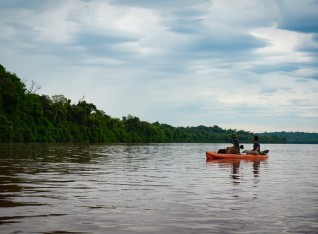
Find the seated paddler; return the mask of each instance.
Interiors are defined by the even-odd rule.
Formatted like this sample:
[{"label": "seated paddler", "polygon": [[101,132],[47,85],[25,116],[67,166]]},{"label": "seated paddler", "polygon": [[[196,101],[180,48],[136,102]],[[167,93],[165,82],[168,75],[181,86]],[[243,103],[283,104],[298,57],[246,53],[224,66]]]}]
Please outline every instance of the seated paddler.
[{"label": "seated paddler", "polygon": [[239,141],[236,133],[233,133],[231,136],[231,143],[234,145],[231,147],[227,147],[226,149],[226,153],[229,154],[240,154],[240,152]]}]

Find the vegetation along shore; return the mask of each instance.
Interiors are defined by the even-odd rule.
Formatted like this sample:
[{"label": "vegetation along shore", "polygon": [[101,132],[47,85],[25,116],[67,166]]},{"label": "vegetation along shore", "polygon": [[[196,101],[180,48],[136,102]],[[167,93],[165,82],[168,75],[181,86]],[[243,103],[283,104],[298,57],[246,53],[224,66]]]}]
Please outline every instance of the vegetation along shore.
[{"label": "vegetation along shore", "polygon": [[[235,131],[239,136],[241,143],[250,143],[254,133],[242,130],[224,129],[216,125],[209,127],[204,126],[190,127],[175,127],[165,124],[157,122],[153,123],[142,121],[137,117],[129,115],[120,119],[111,117],[101,110],[98,110],[94,104],[81,100],[74,104],[63,95],[55,95],[51,97],[44,95],[35,94],[38,88],[33,82],[31,87],[27,88],[25,84],[16,74],[9,72],[0,64],[0,142],[79,142],[102,143],[223,143],[230,142],[230,134]],[[318,133],[292,132],[267,132],[265,133],[258,133],[262,143],[279,143],[318,144]]]}]

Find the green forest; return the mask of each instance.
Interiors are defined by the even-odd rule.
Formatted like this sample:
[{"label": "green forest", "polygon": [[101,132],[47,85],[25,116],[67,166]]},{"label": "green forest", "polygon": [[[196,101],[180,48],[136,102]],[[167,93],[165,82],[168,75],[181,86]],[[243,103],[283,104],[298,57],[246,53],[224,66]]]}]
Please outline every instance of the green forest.
[{"label": "green forest", "polygon": [[[32,82],[31,87],[27,88],[25,84],[16,74],[9,72],[0,64],[0,142],[4,142],[8,143],[15,142],[77,142],[100,143],[223,143],[230,142],[230,135],[235,131],[238,135],[241,143],[251,143],[254,133],[242,130],[230,129],[223,129],[216,125],[209,127],[204,126],[190,127],[175,127],[157,122],[151,123],[141,120],[137,117],[129,115],[121,118],[114,118],[108,115],[103,111],[98,109],[93,103],[89,103],[84,100],[79,100],[76,104],[63,95],[55,95],[51,97],[37,94],[38,87]],[[261,143],[318,143],[318,133],[276,132],[274,133],[259,133]]]}]

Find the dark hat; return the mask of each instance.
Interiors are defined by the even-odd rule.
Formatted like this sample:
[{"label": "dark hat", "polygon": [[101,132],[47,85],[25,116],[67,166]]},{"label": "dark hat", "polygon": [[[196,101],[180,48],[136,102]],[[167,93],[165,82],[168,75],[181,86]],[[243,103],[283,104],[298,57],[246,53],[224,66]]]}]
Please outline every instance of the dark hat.
[{"label": "dark hat", "polygon": [[230,136],[233,138],[237,138],[237,134],[235,133],[234,133]]}]

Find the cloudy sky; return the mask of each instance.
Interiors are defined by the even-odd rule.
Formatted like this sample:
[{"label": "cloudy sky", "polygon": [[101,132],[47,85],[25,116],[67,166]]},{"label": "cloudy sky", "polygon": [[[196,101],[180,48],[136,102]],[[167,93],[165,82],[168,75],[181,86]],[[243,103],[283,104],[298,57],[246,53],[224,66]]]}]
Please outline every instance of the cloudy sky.
[{"label": "cloudy sky", "polygon": [[83,98],[112,117],[120,118],[129,114],[151,123],[157,121],[175,126],[217,125],[223,128],[241,129],[254,132],[273,131],[295,131],[318,132],[318,0],[242,0],[238,1],[224,0],[45,0],[0,0],[0,62],[7,70],[15,73],[29,85],[33,81],[42,87],[37,93],[49,95],[63,94],[74,103]]}]

